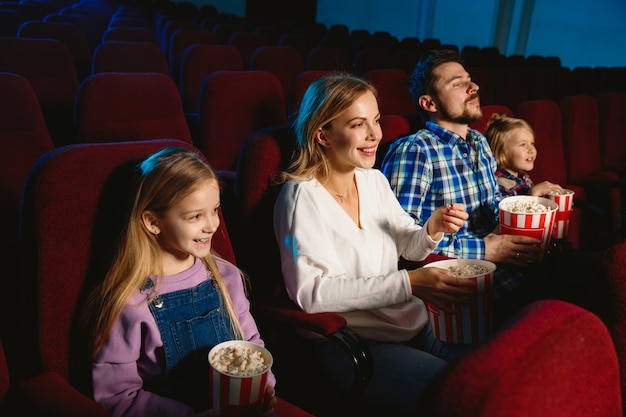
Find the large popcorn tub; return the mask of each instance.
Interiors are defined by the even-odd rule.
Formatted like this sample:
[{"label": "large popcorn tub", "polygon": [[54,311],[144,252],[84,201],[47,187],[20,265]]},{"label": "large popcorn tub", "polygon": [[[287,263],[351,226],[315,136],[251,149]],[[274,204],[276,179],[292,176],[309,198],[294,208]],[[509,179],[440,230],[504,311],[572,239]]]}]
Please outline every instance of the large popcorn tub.
[{"label": "large popcorn tub", "polygon": [[219,343],[211,349],[208,354],[211,389],[210,395],[212,408],[218,410],[221,417],[259,417],[266,386],[268,374],[273,362],[272,356],[266,348],[251,342],[236,340]]},{"label": "large popcorn tub", "polygon": [[477,286],[476,298],[470,304],[454,305],[445,305],[451,308],[453,312],[445,311],[430,303],[426,303],[428,313],[434,336],[441,341],[462,344],[478,343],[483,341],[493,332],[493,282],[496,265],[489,261],[473,259],[451,259],[432,262],[423,267],[435,267],[449,270],[456,276],[474,281]]},{"label": "large popcorn tub", "polygon": [[500,234],[520,235],[532,237],[541,241],[541,248],[545,250],[551,238],[556,217],[558,206],[555,202],[543,197],[525,196],[514,196],[505,198],[499,203],[500,219]]},{"label": "large popcorn tub", "polygon": [[553,233],[553,238],[558,239],[568,238],[570,219],[570,217],[573,211],[573,204],[575,192],[568,189],[564,189],[562,194],[548,194],[547,198],[555,202],[558,207],[556,214]]}]

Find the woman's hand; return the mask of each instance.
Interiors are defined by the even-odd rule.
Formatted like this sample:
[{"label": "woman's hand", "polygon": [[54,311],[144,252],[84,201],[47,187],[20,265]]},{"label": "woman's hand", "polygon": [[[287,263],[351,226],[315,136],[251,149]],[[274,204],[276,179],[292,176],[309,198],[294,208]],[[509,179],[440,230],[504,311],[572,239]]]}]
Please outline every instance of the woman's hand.
[{"label": "woman's hand", "polygon": [[442,233],[456,233],[467,219],[469,218],[469,214],[465,210],[465,205],[460,203],[454,203],[439,208],[434,211],[426,225],[429,236],[434,240],[439,240]]},{"label": "woman's hand", "polygon": [[476,283],[468,279],[454,277],[450,271],[446,269],[432,267],[434,268],[419,268],[408,271],[410,281],[413,295],[446,311],[451,311],[450,305],[461,304],[468,304],[476,295]]},{"label": "woman's hand", "polygon": [[531,263],[540,261],[543,257],[544,251],[541,247],[541,241],[527,236],[516,235],[498,234],[492,233],[484,237],[485,248],[486,252],[485,259],[495,263],[506,263],[524,267]]}]

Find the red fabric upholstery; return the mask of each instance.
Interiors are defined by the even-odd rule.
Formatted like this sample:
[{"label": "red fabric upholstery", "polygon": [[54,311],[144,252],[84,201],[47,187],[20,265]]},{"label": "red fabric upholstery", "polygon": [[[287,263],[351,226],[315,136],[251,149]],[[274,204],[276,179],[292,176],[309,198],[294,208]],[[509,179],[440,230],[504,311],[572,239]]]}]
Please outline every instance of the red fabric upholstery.
[{"label": "red fabric upholstery", "polygon": [[482,106],[496,104],[505,105],[496,101],[495,92],[495,83],[493,73],[490,67],[482,66],[467,66],[466,69],[470,75],[473,82],[474,82],[480,87],[478,92]]},{"label": "red fabric upholstery", "polygon": [[188,47],[197,44],[217,44],[218,42],[216,36],[211,32],[199,29],[181,28],[173,32],[170,37],[169,48],[167,55],[171,76],[179,84],[180,76],[180,68],[183,54]]},{"label": "red fabric upholstery", "polygon": [[544,65],[532,65],[528,61],[528,65],[525,69],[526,83],[527,91],[526,95],[528,100],[549,99],[557,100],[561,97],[558,97],[557,87],[558,67],[552,67]]},{"label": "red fabric upholstery", "polygon": [[511,109],[503,105],[499,105],[493,104],[491,105],[485,105],[481,106],[481,110],[483,115],[480,120],[469,125],[472,128],[476,129],[484,134],[489,120],[493,114],[504,114],[508,116],[513,117],[513,113]]},{"label": "red fabric upholstery", "polygon": [[606,327],[596,315],[575,305],[553,300],[534,302],[517,315],[508,326],[473,352],[444,370],[432,388],[432,395],[427,396],[428,414],[435,417],[522,417],[533,416],[570,417],[574,416],[595,417],[622,416],[622,407],[617,356],[609,333]]},{"label": "red fabric upholstery", "polygon": [[196,44],[185,50],[181,59],[181,68],[179,84],[184,110],[187,115],[193,115],[197,118],[198,102],[202,85],[205,77],[215,71],[223,70],[244,71],[243,61],[240,53],[234,46],[226,45]]},{"label": "red fabric upholstery", "polygon": [[54,372],[46,372],[26,380],[19,386],[21,398],[26,398],[20,405],[20,411],[35,413],[52,417],[90,416],[97,417],[110,417],[110,415],[104,408],[72,386],[66,378]]},{"label": "red fabric upholstery", "polygon": [[363,74],[363,78],[368,80],[376,87],[378,94],[378,101],[379,109],[382,115],[389,115],[393,114],[402,115],[414,114],[417,112],[415,104],[411,95],[408,89],[408,74],[403,70],[396,68],[381,68],[370,70]]},{"label": "red fabric upholstery", "polygon": [[169,138],[192,142],[191,135],[183,110],[179,92],[173,80],[167,75],[160,73],[96,73],[84,80],[77,94],[76,105],[76,124],[78,141],[82,143],[105,142],[115,142]]},{"label": "red fabric upholstery", "polygon": [[274,74],[264,71],[218,71],[207,76],[202,86],[199,102],[199,135],[196,145],[205,155],[213,168],[220,171],[235,171],[239,152],[246,137],[261,128],[283,124],[287,122],[284,98],[280,82]]},{"label": "red fabric upholstery", "polygon": [[3,346],[1,339],[0,342],[0,408],[3,403],[8,390],[10,385],[10,378],[9,371]]},{"label": "red fabric upholstery", "polygon": [[100,42],[101,38],[103,32],[93,16],[73,13],[62,13],[59,10],[59,13],[52,13],[45,16],[43,20],[46,22],[58,22],[74,24],[84,32],[89,44],[91,50],[93,51]]},{"label": "red fabric upholstery", "polygon": [[92,53],[85,34],[76,26],[70,23],[56,22],[47,22],[36,20],[32,20],[23,23],[18,30],[17,37],[28,38],[50,38],[58,40],[68,46],[74,61],[78,78],[81,80],[91,73]]},{"label": "red fabric upholstery", "polygon": [[606,324],[612,336],[620,363],[620,371],[622,394],[622,399],[626,402],[626,240],[608,248],[604,255],[599,285],[594,286],[594,308]]},{"label": "red fabric upholstery", "polygon": [[238,49],[241,55],[245,69],[250,69],[249,64],[252,53],[259,47],[271,45],[270,38],[267,34],[261,33],[254,33],[243,31],[238,31],[231,34],[227,43],[228,44]]},{"label": "red fabric upholstery", "polygon": [[563,137],[568,177],[569,182],[577,184],[585,188],[588,198],[600,204],[607,213],[606,220],[609,224],[609,232],[615,236],[619,233],[621,218],[621,193],[625,192],[626,182],[621,181],[617,173],[603,169],[600,147],[599,111],[595,97],[587,95],[577,95],[564,98],[559,103],[561,111],[563,124]]},{"label": "red fabric upholstery", "polygon": [[[2,149],[0,156],[0,187],[3,196],[2,213],[13,212],[17,218],[22,187],[30,168],[39,156],[54,147],[49,133],[36,95],[28,80],[19,75],[10,73],[0,73],[0,145]],[[4,219],[6,215],[2,214],[0,219]]]},{"label": "red fabric upholstery", "polygon": [[407,118],[398,114],[384,114],[381,118],[380,122],[382,130],[382,139],[378,146],[376,160],[374,168],[380,168],[380,165],[389,148],[390,144],[395,140],[412,132],[411,126]]},{"label": "red fabric upholstery", "polygon": [[337,71],[352,73],[354,68],[353,69],[352,57],[349,51],[345,47],[327,46],[316,46],[310,50],[305,58],[305,70],[314,70]]},{"label": "red fabric upholstery", "polygon": [[[394,57],[391,49],[380,45],[382,46],[374,46],[364,47],[357,52],[354,56],[354,61],[355,73],[362,75],[369,71],[377,69],[384,69],[395,68]],[[406,73],[403,69],[402,71]]]},{"label": "red fabric upholstery", "polygon": [[288,115],[292,115],[299,109],[302,97],[311,82],[325,75],[332,73],[332,71],[322,70],[306,70],[299,73],[294,79],[291,90],[288,97],[287,108]]},{"label": "red fabric upholstery", "polygon": [[159,40],[162,51],[169,57],[169,53],[171,46],[172,36],[177,30],[184,29],[200,29],[199,24],[193,20],[179,16],[169,20],[165,21],[160,31],[160,36]]},{"label": "red fabric upholstery", "polygon": [[[21,242],[23,272],[23,297],[24,333],[21,338],[25,347],[20,364],[26,377],[20,385],[20,393],[26,400],[25,404],[35,412],[61,416],[108,415],[87,396],[89,366],[81,361],[72,332],[75,310],[85,289],[91,285],[110,255],[125,213],[124,207],[129,196],[129,179],[137,162],[165,146],[180,146],[200,152],[189,143],[172,140],[152,140],[135,142],[73,145],[54,150],[39,160],[29,178],[25,193]],[[213,240],[214,249],[233,263],[235,259],[224,219]],[[280,400],[276,410],[287,416],[310,416],[297,407]],[[33,263],[33,253],[39,255]],[[35,368],[27,369],[34,362]]]},{"label": "red fabric upholstery", "polygon": [[4,244],[0,256],[0,263],[3,267],[3,277],[0,281],[0,334],[4,334],[6,328],[17,324],[11,319],[12,311],[18,267],[17,256],[17,248],[19,224],[19,212],[22,190],[30,169],[37,159],[46,152],[53,149],[54,145],[48,132],[40,106],[34,91],[28,81],[20,75],[8,73],[0,73],[0,149],[0,190],[2,202],[0,206],[0,229],[3,233]]},{"label": "red fabric upholstery", "polygon": [[277,40],[277,46],[288,46],[295,47],[300,53],[303,58],[306,57],[310,49],[312,49],[315,45],[314,38],[310,35],[302,33],[297,33],[291,32],[283,35]]},{"label": "red fabric upholstery", "polygon": [[71,53],[68,47],[58,40],[38,38],[20,38],[2,37],[0,41],[0,71],[9,72],[21,75],[28,80],[36,94],[46,120],[50,134],[56,146],[62,145],[74,142],[75,135],[73,121],[74,100],[79,86],[79,82]]},{"label": "red fabric upholstery", "polygon": [[295,77],[304,70],[304,59],[299,50],[294,47],[284,46],[263,46],[255,49],[250,58],[249,69],[254,70],[267,71],[273,73],[280,80],[283,91],[285,103],[286,103]]},{"label": "red fabric upholstery", "polygon": [[494,97],[495,103],[504,105],[515,110],[520,102],[527,100],[526,91],[527,91],[525,70],[523,68],[515,66],[498,67],[493,69],[494,91]]},{"label": "red fabric upholstery", "polygon": [[113,25],[103,33],[102,42],[113,41],[123,41],[146,42],[150,42],[158,44],[158,40],[153,29],[146,27],[122,27]]},{"label": "red fabric upholstery", "polygon": [[588,203],[587,194],[583,188],[568,181],[565,159],[565,154],[562,136],[562,119],[559,106],[554,100],[534,100],[520,102],[515,116],[526,120],[534,130],[535,136],[535,144],[538,154],[534,167],[530,174],[534,182],[538,183],[546,180],[560,185],[575,192],[575,207],[570,220],[569,239],[577,250],[586,244],[581,237],[583,217],[582,206]]},{"label": "red fabric upholstery", "polygon": [[152,42],[114,41],[107,41],[99,44],[93,54],[93,58],[92,73],[111,72],[152,72],[161,73],[169,76],[170,72],[169,65],[166,56],[158,45]]},{"label": "red fabric upholstery", "polygon": [[236,23],[217,23],[210,29],[216,36],[220,44],[227,45],[229,41],[231,35],[236,32],[242,30],[241,26]]},{"label": "red fabric upholstery", "polygon": [[612,92],[599,94],[597,97],[599,112],[600,139],[603,168],[619,172],[622,176],[626,175],[626,142],[624,139],[624,132],[626,132],[626,99],[626,92]]}]

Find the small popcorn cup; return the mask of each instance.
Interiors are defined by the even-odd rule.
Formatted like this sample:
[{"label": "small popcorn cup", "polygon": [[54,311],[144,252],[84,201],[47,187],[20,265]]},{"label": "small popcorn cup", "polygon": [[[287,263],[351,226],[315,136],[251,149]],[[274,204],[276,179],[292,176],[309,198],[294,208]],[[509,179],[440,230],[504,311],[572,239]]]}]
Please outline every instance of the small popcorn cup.
[{"label": "small popcorn cup", "polygon": [[476,298],[468,304],[445,305],[452,308],[453,312],[445,311],[430,303],[426,303],[430,322],[434,336],[444,342],[460,344],[478,343],[484,341],[493,332],[493,282],[496,265],[489,261],[473,259],[452,259],[437,261],[424,265],[425,268],[432,267],[450,270],[451,268],[463,270],[472,267],[482,267],[481,273],[455,275],[475,282],[477,286]]},{"label": "small popcorn cup", "polygon": [[562,194],[551,193],[545,196],[556,203],[558,207],[555,219],[552,237],[556,239],[563,239],[568,237],[570,220],[570,217],[573,211],[574,193],[574,190],[564,189]]},{"label": "small popcorn cup", "polygon": [[[273,357],[267,349],[254,343],[240,340],[233,340],[218,344],[211,349],[208,355],[211,386],[210,397],[212,408],[219,411],[220,417],[259,417],[266,387],[269,371],[273,363]],[[239,361],[243,356],[232,349],[241,348],[245,353],[259,352],[263,362],[262,368],[257,371],[242,371],[246,366],[232,366],[238,370],[227,369],[223,355],[227,350],[231,353],[227,356],[234,361]],[[244,361],[243,364],[252,362]]]},{"label": "small popcorn cup", "polygon": [[[545,250],[552,236],[555,218],[558,207],[554,201],[543,197],[525,196],[513,196],[504,198],[499,204],[500,218],[500,234],[520,235],[532,237],[541,241],[541,248]],[[523,206],[544,206],[546,210],[534,212],[520,211]]]}]

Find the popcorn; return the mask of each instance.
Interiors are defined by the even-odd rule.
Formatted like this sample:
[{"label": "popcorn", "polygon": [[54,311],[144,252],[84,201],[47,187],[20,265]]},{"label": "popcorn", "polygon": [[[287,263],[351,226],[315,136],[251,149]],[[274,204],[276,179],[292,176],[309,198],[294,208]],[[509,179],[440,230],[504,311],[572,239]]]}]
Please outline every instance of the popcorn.
[{"label": "popcorn", "polygon": [[542,213],[550,211],[550,208],[543,204],[539,203],[535,201],[529,201],[515,200],[517,201],[508,202],[501,205],[501,210],[505,210],[512,213]]},{"label": "popcorn", "polygon": [[220,372],[231,375],[240,376],[250,376],[263,373],[269,366],[266,362],[261,352],[244,346],[226,346],[215,351],[209,359],[214,368]]},{"label": "popcorn", "polygon": [[467,263],[465,264],[453,265],[448,268],[452,275],[456,277],[472,277],[484,275],[489,272],[489,268],[485,266],[478,264]]}]

